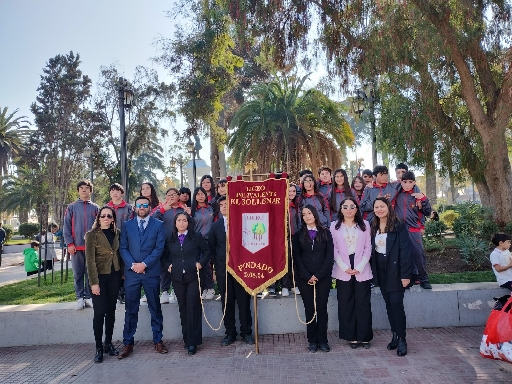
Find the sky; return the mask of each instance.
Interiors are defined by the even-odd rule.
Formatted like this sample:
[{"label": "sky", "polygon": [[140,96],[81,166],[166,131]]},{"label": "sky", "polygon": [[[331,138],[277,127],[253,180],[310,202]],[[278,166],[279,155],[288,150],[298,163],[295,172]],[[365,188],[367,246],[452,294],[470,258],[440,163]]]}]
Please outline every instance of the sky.
[{"label": "sky", "polygon": [[[35,101],[42,71],[49,59],[59,54],[79,53],[82,62],[80,66],[83,73],[89,76],[94,84],[98,80],[100,67],[114,63],[123,72],[126,78],[131,78],[136,66],[140,65],[157,70],[161,81],[169,81],[170,77],[163,68],[152,62],[150,58],[159,54],[154,42],[160,37],[172,37],[176,21],[167,17],[167,11],[171,9],[173,0],[93,0],[81,1],[59,0],[0,0],[0,53],[0,108],[8,107],[9,112],[19,108],[19,116],[27,116],[29,121],[33,122],[33,116],[30,111],[30,104]],[[371,152],[367,145],[357,150],[357,156],[369,159],[362,164],[367,167],[371,167]],[[202,139],[201,157],[209,162],[209,140]],[[355,160],[355,153],[349,150],[348,155],[350,160]],[[178,121],[177,126],[179,130],[184,128],[183,121]],[[171,136],[164,145],[173,143]]]}]

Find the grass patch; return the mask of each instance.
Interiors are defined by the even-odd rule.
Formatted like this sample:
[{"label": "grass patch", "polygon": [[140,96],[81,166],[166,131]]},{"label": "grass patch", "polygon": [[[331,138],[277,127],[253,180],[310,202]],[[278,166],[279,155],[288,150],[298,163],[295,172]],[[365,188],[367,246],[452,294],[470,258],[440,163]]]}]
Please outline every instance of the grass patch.
[{"label": "grass patch", "polygon": [[29,239],[18,239],[12,240],[12,239],[3,244],[7,246],[10,245],[17,245],[30,244],[31,240]]},{"label": "grass patch", "polygon": [[449,273],[445,273],[429,274],[429,282],[432,284],[444,284],[463,283],[486,282],[496,282],[495,276],[492,270],[485,271],[473,271],[467,272]]},{"label": "grass patch", "polygon": [[38,304],[68,302],[72,302],[76,300],[73,283],[73,277],[68,278],[68,281],[60,285],[60,274],[54,276],[55,282],[51,284],[51,275],[47,277],[46,283],[41,276],[41,286],[37,287],[37,277],[1,287],[0,288],[0,305]]}]

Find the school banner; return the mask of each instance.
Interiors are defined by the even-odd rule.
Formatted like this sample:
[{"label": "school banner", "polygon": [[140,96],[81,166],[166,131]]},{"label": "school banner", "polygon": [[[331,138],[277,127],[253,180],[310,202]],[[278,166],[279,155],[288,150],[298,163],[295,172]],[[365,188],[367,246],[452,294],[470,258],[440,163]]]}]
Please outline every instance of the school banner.
[{"label": "school banner", "polygon": [[288,215],[288,183],[286,179],[268,179],[264,181],[249,181],[237,180],[229,181],[227,185],[228,215],[227,260],[227,270],[245,289],[249,294],[254,295],[284,276],[288,269],[287,225]]}]

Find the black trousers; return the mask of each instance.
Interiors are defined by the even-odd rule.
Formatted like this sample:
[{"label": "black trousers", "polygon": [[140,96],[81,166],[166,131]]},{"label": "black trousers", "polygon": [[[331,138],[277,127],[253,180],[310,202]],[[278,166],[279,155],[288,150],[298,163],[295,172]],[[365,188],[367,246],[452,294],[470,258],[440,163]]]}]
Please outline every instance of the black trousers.
[{"label": "black trousers", "polygon": [[121,281],[121,271],[114,271],[109,274],[98,274],[99,281],[100,293],[101,294],[97,295],[92,294],[93,308],[94,313],[93,320],[93,328],[96,346],[96,348],[101,348],[102,344],[103,330],[103,325],[105,328],[105,343],[109,343],[112,341],[112,337],[115,320],[115,314],[117,298]]},{"label": "black trousers", "polygon": [[[235,311],[235,305],[238,304],[238,309],[240,324],[240,335],[244,337],[252,334],[252,319],[250,305],[251,297],[239,283],[233,278],[231,274],[227,273],[227,298],[224,321],[226,335],[234,338],[237,337]],[[226,276],[219,275],[221,276],[217,276],[217,282],[220,292],[223,312],[224,310],[226,295]]]},{"label": "black trousers", "polygon": [[406,338],[406,316],[403,303],[405,288],[398,291],[394,291],[388,292],[386,289],[387,284],[386,271],[386,257],[381,254],[377,253],[377,270],[379,283],[382,295],[385,302],[388,319],[391,327],[391,331],[397,333],[398,337]]},{"label": "black trousers", "polygon": [[[309,343],[323,344],[328,342],[327,335],[328,316],[327,307],[328,300],[332,282],[330,275],[327,277],[316,282],[316,305],[317,315],[316,319],[307,325],[307,338]],[[306,322],[309,322],[312,318],[314,314],[314,287],[308,284],[306,280],[299,278],[296,282],[301,294],[305,310],[306,318]]]},{"label": "black trousers", "polygon": [[179,308],[181,323],[183,339],[186,346],[194,346],[202,344],[202,312],[197,274],[195,273],[184,273],[181,281],[175,280],[172,281],[172,286],[177,298]]},{"label": "black trousers", "polygon": [[201,290],[203,291],[207,289],[214,289],[214,284],[212,267],[210,262],[208,262],[205,267],[200,269],[199,274],[200,272],[201,284]]},{"label": "black trousers", "polygon": [[371,291],[370,280],[359,282],[353,275],[349,281],[336,280],[338,305],[339,335],[340,339],[351,341],[368,342],[373,339],[371,301]]}]

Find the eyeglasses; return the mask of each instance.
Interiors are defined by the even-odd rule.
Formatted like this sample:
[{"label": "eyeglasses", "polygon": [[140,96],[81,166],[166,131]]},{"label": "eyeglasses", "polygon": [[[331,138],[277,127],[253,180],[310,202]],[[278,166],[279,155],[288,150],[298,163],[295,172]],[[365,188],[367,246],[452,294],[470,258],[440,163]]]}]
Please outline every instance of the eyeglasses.
[{"label": "eyeglasses", "polygon": [[345,209],[350,209],[350,210],[358,208],[354,205],[342,205],[342,208]]},{"label": "eyeglasses", "polygon": [[165,196],[169,197],[175,197],[179,195],[176,194],[169,194]]},{"label": "eyeglasses", "polygon": [[100,216],[101,219],[108,218],[108,219],[112,219],[114,217],[110,214],[104,214]]},{"label": "eyeglasses", "polygon": [[149,203],[144,203],[142,204],[136,204],[136,208],[149,208]]}]

